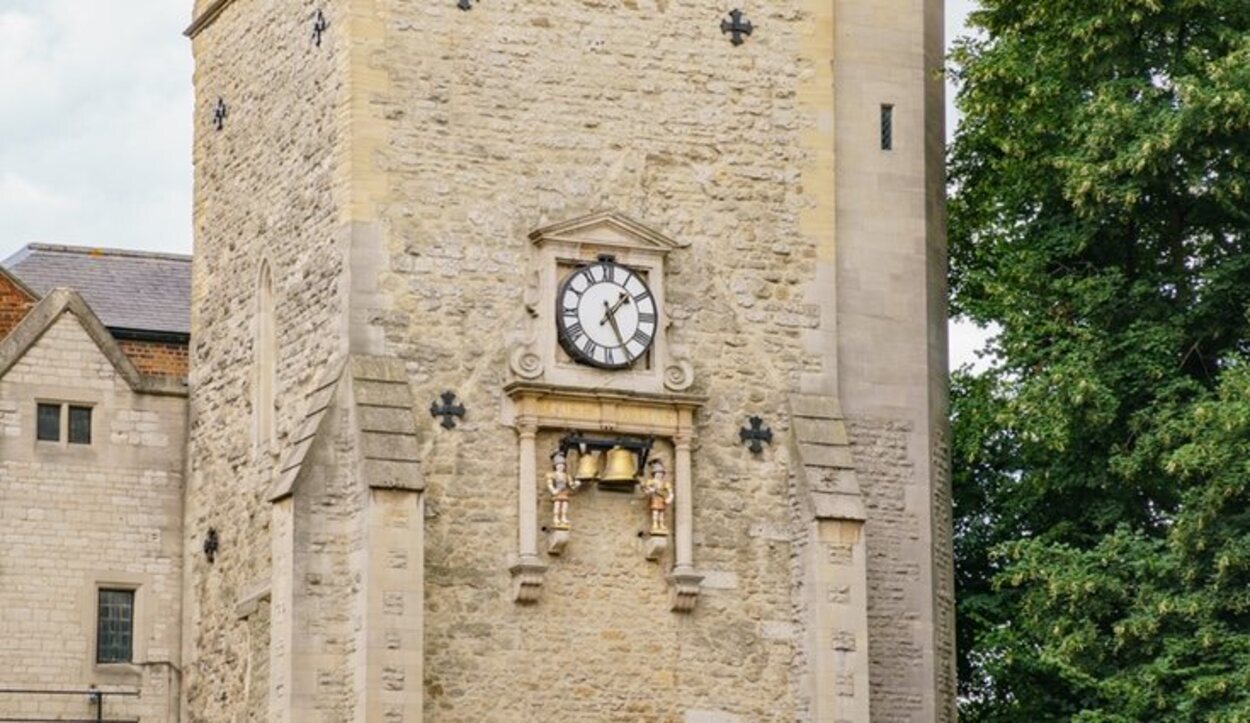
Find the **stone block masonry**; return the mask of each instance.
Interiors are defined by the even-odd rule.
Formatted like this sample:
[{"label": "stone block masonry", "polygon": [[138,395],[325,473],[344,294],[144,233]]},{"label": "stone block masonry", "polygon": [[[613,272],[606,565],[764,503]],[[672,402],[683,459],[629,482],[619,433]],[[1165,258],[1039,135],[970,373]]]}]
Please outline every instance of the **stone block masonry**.
[{"label": "stone block masonry", "polygon": [[[6,653],[0,661],[0,687],[71,689],[139,690],[140,697],[107,697],[106,717],[164,721],[175,720],[180,695],[182,482],[185,399],[135,393],[72,313],[63,313],[0,379],[0,634]],[[96,664],[96,595],[104,587],[135,590],[134,652],[130,664]],[[35,440],[36,405],[50,402],[90,406],[92,411],[92,441],[84,445]],[[85,696],[0,696],[0,716],[93,718],[95,711]]]},{"label": "stone block masonry", "polygon": [[[217,564],[186,558],[186,707],[192,720],[262,719],[256,689],[267,685],[272,720],[501,721],[777,721],[812,720],[810,665],[852,652],[867,662],[868,685],[839,669],[830,698],[870,697],[873,720],[944,721],[946,631],[934,590],[950,538],[933,532],[935,485],[930,441],[943,394],[933,355],[944,321],[925,293],[936,286],[940,227],[925,204],[942,193],[926,162],[940,147],[940,104],[930,103],[933,2],[786,0],[747,10],[756,31],[738,47],[719,31],[727,7],[707,2],[536,0],[522,4],[347,0],[200,1],[196,5],[196,243],[186,544],[215,526],[224,542]],[[545,299],[533,297],[533,230],[600,211],[617,211],[680,242],[665,258],[665,341],[692,363],[700,406],[690,443],[694,566],[705,582],[692,613],[670,611],[672,552],[648,561],[638,535],[645,515],[640,498],[590,487],[573,496],[569,540],[558,557],[546,557],[541,593],[531,605],[517,605],[510,589],[527,499],[517,480],[540,479],[561,432],[535,431],[537,469],[519,469],[520,436],[507,416],[510,352]],[[785,443],[752,455],[736,438],[747,417],[759,414],[783,440],[796,422],[789,401],[800,393],[841,400],[849,429],[835,428],[810,465],[831,470],[811,486],[840,492],[843,472],[853,467],[862,488],[863,525],[824,525],[822,568],[850,566],[829,556],[846,546],[868,583],[822,605],[867,607],[865,622],[810,639],[795,591],[825,589],[803,584],[793,560],[814,529],[796,516],[795,458]],[[321,380],[356,354],[386,359],[414,398],[413,434],[389,447],[419,460],[423,482],[400,496],[363,494],[370,472],[353,461],[355,413]],[[277,450],[256,443],[254,399],[258,269],[264,260],[273,268],[277,338]],[[385,531],[387,515],[424,510],[421,556]],[[452,389],[468,413],[445,430],[422,407]],[[896,105],[894,150],[882,156],[875,120],[882,101]],[[265,493],[293,455],[306,481],[272,500]],[[238,603],[269,584],[273,602],[240,620]],[[312,20],[319,9],[330,22],[320,47],[311,41]],[[222,131],[208,121],[219,97],[231,108]],[[675,442],[661,438],[654,449],[672,465]],[[831,702],[861,722],[870,708]],[[610,371],[588,386],[620,391]],[[419,655],[402,632],[423,628]],[[551,501],[539,493],[540,525]],[[800,440],[830,430],[798,429]]]}]

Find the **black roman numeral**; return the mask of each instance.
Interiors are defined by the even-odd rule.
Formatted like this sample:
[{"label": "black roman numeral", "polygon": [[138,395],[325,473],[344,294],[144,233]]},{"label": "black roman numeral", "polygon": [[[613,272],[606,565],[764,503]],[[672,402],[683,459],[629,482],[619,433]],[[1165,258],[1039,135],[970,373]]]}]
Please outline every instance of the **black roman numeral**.
[{"label": "black roman numeral", "polygon": [[650,344],[651,337],[640,328],[635,333],[631,339],[645,347]]},{"label": "black roman numeral", "polygon": [[566,327],[566,332],[569,337],[574,340],[584,335],[584,330],[579,322],[574,322]]},{"label": "black roman numeral", "polygon": [[656,315],[653,313],[639,313],[639,324],[654,324],[656,321]]},{"label": "black roman numeral", "polygon": [[610,348],[605,348],[605,362],[610,365],[614,364],[616,363],[615,358],[614,349]]},{"label": "black roman numeral", "polygon": [[588,337],[583,340],[581,347],[582,352],[589,358],[594,359],[599,346]]}]

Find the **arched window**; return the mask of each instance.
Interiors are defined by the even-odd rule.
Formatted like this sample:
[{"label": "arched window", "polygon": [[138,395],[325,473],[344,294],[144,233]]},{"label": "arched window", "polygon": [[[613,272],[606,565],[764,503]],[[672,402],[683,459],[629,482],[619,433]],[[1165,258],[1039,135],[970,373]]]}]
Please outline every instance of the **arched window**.
[{"label": "arched window", "polygon": [[261,264],[258,282],[254,348],[253,410],[255,426],[255,440],[258,451],[273,452],[276,448],[275,409],[276,361],[276,329],[272,273],[266,260]]}]

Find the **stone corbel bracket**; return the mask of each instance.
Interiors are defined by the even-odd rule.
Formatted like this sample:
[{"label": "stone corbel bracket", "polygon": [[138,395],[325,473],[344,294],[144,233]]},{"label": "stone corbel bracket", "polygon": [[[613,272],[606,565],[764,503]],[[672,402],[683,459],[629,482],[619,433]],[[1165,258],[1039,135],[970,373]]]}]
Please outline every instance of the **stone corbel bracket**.
[{"label": "stone corbel bracket", "polygon": [[514,563],[509,569],[513,579],[513,597],[515,602],[523,604],[529,604],[537,602],[539,598],[547,565],[532,560]]},{"label": "stone corbel bracket", "polygon": [[669,577],[672,584],[671,609],[674,612],[688,613],[693,611],[696,606],[701,589],[701,584],[704,576],[692,571],[682,572],[674,571]]},{"label": "stone corbel bracket", "polygon": [[693,485],[691,459],[694,419],[705,398],[688,394],[660,393],[569,387],[543,383],[517,381],[504,388],[507,397],[502,422],[517,429],[519,454],[518,521],[518,555],[510,570],[513,580],[513,597],[517,603],[532,603],[538,599],[547,567],[538,554],[538,494],[536,437],[539,430],[578,431],[592,433],[607,433],[672,439],[675,456],[674,482],[675,488],[674,570],[668,578],[673,585],[672,611],[689,612],[696,606],[703,576],[695,571],[693,557]]}]

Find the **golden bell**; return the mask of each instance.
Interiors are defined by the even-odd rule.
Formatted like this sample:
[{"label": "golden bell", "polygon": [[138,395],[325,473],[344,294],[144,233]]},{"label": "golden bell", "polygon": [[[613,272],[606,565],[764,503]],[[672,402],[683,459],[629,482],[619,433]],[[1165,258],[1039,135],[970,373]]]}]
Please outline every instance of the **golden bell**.
[{"label": "golden bell", "polygon": [[607,454],[607,460],[605,470],[601,480],[607,483],[631,483],[637,480],[637,456],[635,452],[619,447],[613,447]]},{"label": "golden bell", "polygon": [[596,480],[599,474],[599,462],[600,452],[584,452],[579,454],[576,472],[574,476],[579,482],[590,482]]}]

